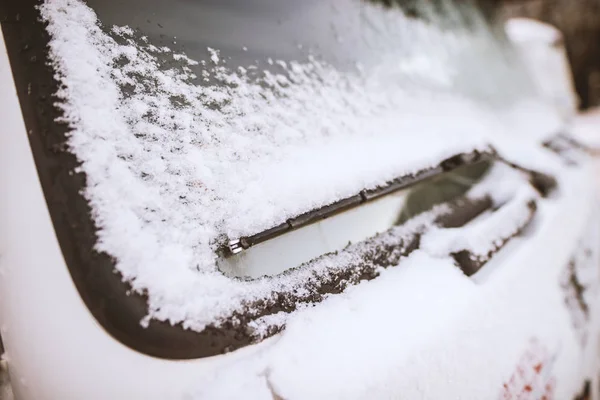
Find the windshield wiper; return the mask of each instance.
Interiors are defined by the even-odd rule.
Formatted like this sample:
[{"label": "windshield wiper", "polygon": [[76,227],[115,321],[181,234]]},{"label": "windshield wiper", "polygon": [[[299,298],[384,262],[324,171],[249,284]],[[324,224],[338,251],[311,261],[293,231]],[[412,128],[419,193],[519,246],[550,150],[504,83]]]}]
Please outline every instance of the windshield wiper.
[{"label": "windshield wiper", "polygon": [[463,153],[444,160],[438,166],[422,170],[414,174],[403,176],[393,180],[382,186],[368,190],[363,190],[355,195],[289,219],[284,223],[256,234],[229,240],[224,253],[228,256],[238,254],[251,247],[275,238],[284,234],[317,222],[332,216],[359,206],[366,203],[407,188],[445,172],[451,171],[459,167],[476,163],[493,158],[495,154],[493,150],[485,151],[475,151],[468,153]]}]

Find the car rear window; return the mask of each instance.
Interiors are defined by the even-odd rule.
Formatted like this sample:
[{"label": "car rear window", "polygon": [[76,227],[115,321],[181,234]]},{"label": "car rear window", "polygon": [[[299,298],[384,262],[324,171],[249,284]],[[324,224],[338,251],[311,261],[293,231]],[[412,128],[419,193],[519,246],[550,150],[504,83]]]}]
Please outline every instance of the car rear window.
[{"label": "car rear window", "polygon": [[[255,339],[233,321],[241,318],[261,324],[262,316],[293,312],[297,303],[318,302],[327,293],[342,291],[344,287],[330,282],[359,282],[362,276],[373,278],[372,255],[358,242],[353,250],[343,250],[335,263],[330,260],[277,277],[249,281],[225,276],[218,267],[219,251],[228,240],[260,232],[353,195],[432,167],[460,153],[487,150],[504,114],[517,101],[534,97],[523,70],[511,67],[514,54],[497,27],[475,7],[426,2],[413,11],[408,5],[353,0],[325,1],[110,1],[48,0],[38,9],[28,0],[9,16],[18,24],[2,24],[36,161],[60,243],[77,286],[96,317],[118,338],[150,354],[178,358],[212,355],[251,343]],[[416,248],[411,229],[390,232],[382,247],[389,265]],[[433,204],[408,199],[420,205],[400,220],[408,220]],[[307,290],[301,299],[292,294],[300,285]]]}]

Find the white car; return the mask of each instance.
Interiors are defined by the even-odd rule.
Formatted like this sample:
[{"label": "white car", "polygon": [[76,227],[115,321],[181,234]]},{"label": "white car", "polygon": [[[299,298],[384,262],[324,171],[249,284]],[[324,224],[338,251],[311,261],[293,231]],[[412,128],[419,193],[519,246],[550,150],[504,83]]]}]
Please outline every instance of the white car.
[{"label": "white car", "polygon": [[594,166],[589,150],[569,132],[576,106],[568,78],[554,74],[554,90],[544,90],[544,79],[533,80],[528,36],[562,63],[564,51],[533,34],[524,21],[507,30],[517,45],[511,43],[493,14],[462,2],[230,0],[225,1],[97,0],[8,0],[0,4],[0,122],[0,332],[15,399],[37,399],[600,399],[599,350],[600,228]]}]

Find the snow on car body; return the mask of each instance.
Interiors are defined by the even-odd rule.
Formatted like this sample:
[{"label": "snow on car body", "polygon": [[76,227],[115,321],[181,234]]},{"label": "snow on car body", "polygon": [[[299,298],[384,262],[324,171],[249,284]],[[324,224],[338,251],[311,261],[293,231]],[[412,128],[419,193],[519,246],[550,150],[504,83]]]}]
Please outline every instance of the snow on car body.
[{"label": "snow on car body", "polygon": [[569,398],[597,391],[598,221],[591,163],[583,147],[569,137],[567,124],[537,93],[506,38],[476,8],[455,5],[403,7],[359,2],[279,2],[146,4],[53,0],[35,8],[32,1],[3,6],[2,82],[16,82],[1,91],[6,133],[1,140],[1,328],[13,385],[18,398],[473,398]]}]

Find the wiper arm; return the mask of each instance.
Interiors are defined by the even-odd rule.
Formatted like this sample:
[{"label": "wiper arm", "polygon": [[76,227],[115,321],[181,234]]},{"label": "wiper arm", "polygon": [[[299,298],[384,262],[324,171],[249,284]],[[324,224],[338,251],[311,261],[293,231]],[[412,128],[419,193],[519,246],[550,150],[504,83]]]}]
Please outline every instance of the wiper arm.
[{"label": "wiper arm", "polygon": [[226,248],[225,255],[235,255],[251,247],[303,227],[377,199],[404,189],[443,173],[450,171],[462,166],[477,163],[485,159],[492,159],[496,152],[490,150],[482,152],[478,151],[456,155],[441,162],[438,166],[420,171],[415,174],[403,176],[393,180],[382,186],[368,190],[363,190],[356,195],[349,197],[289,219],[284,223],[256,234],[242,237],[228,241]]}]

